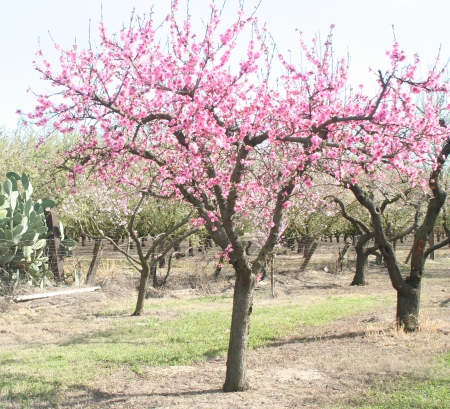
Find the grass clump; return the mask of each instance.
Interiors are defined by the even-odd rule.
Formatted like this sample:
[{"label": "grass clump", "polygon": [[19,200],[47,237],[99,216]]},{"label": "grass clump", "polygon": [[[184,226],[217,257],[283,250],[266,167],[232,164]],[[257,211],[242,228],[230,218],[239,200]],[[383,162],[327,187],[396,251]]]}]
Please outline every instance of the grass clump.
[{"label": "grass clump", "polygon": [[438,358],[438,363],[433,369],[433,376],[405,376],[401,378],[393,379],[384,382],[365,394],[364,398],[358,404],[350,406],[362,409],[445,409],[450,407],[450,353],[446,353]]},{"label": "grass clump", "polygon": [[393,381],[386,391],[382,391],[378,390],[367,394],[367,403],[357,408],[366,409],[441,409],[450,408],[450,377],[443,378],[431,379],[405,378],[397,381]]}]

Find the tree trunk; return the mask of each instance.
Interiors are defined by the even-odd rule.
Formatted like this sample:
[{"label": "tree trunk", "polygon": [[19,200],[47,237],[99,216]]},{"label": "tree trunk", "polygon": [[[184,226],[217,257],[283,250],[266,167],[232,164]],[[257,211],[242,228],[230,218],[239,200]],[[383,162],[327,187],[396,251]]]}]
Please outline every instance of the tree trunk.
[{"label": "tree trunk", "polygon": [[213,276],[217,279],[220,275],[223,265],[225,261],[225,256],[223,255],[221,255],[219,259],[219,261],[214,272]]},{"label": "tree trunk", "polygon": [[264,281],[266,279],[268,270],[268,262],[267,260],[264,264],[263,268],[262,268],[260,281]]},{"label": "tree trunk", "polygon": [[148,265],[144,265],[146,266],[143,266],[143,270],[141,271],[140,282],[138,292],[138,298],[134,313],[133,312],[132,316],[139,316],[143,314],[144,310],[144,305],[146,293],[147,283],[149,275],[150,270]]},{"label": "tree trunk", "polygon": [[[435,245],[434,230],[434,228],[430,233],[428,242],[430,247],[434,246]],[[432,260],[435,260],[435,257],[434,252],[432,252],[429,254],[429,258]]]},{"label": "tree trunk", "polygon": [[194,256],[194,252],[193,243],[191,239],[189,239],[189,244],[188,255],[189,257],[193,257]]},{"label": "tree trunk", "polygon": [[[165,257],[162,256],[158,258],[159,269],[160,268],[164,268],[166,262]],[[159,254],[163,253],[163,252],[165,248],[164,243],[161,243],[157,250]]]},{"label": "tree trunk", "polygon": [[287,241],[287,246],[290,251],[294,251],[295,249],[295,239],[293,238],[288,238]]},{"label": "tree trunk", "polygon": [[420,302],[421,286],[414,288],[408,284],[408,288],[403,291],[397,291],[397,326],[407,332],[411,332],[419,330],[419,314]]},{"label": "tree trunk", "polygon": [[245,390],[248,386],[246,378],[246,358],[249,338],[250,316],[252,310],[253,296],[253,292],[255,284],[255,277],[245,272],[237,272],[234,292],[232,318],[229,345],[227,359],[226,379],[223,388],[224,392],[233,392]]},{"label": "tree trunk", "polygon": [[95,240],[94,248],[93,251],[93,255],[86,278],[86,282],[87,284],[91,284],[94,282],[96,273],[98,268],[98,266],[102,257],[102,241],[101,239],[99,240]]},{"label": "tree trunk", "polygon": [[153,288],[157,288],[158,286],[157,272],[157,268],[156,261],[150,266],[150,274],[152,275],[153,281]]},{"label": "tree trunk", "polygon": [[170,271],[171,271],[172,259],[175,253],[173,253],[169,256],[168,261],[168,265],[166,274],[161,284],[161,287],[165,287],[166,284],[169,277]]},{"label": "tree trunk", "polygon": [[356,271],[353,280],[350,285],[353,286],[363,286],[367,285],[366,276],[366,271],[368,262],[369,252],[364,251],[364,249],[359,249],[355,248],[356,252]]},{"label": "tree trunk", "polygon": [[310,255],[312,246],[315,244],[317,245],[317,242],[311,237],[307,237],[302,240],[303,242],[303,250],[302,248],[303,253],[303,257],[306,258]]},{"label": "tree trunk", "polygon": [[302,264],[300,268],[300,272],[303,272],[306,268],[310,261],[318,245],[318,243],[314,241],[310,247],[308,247],[308,252],[305,252],[304,259]]},{"label": "tree trunk", "polygon": [[342,273],[344,265],[345,256],[350,246],[350,242],[346,242],[343,248],[338,250],[338,256],[337,269],[339,273]]},{"label": "tree trunk", "polygon": [[382,253],[378,251],[378,252],[375,253],[376,259],[376,265],[380,267],[387,267],[386,262],[384,261]]},{"label": "tree trunk", "polygon": [[274,299],[275,295],[275,284],[274,265],[274,254],[271,254],[270,261],[271,280],[271,288],[272,296]]},{"label": "tree trunk", "polygon": [[413,248],[412,246],[409,252],[407,257],[404,262],[405,264],[409,263],[410,260],[412,255]]}]

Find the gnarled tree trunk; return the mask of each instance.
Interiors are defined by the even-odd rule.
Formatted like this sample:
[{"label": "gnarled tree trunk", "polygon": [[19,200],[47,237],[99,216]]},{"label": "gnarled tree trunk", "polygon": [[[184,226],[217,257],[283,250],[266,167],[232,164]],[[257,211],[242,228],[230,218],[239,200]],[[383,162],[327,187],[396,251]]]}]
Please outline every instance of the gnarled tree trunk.
[{"label": "gnarled tree trunk", "polygon": [[360,248],[357,246],[355,247],[356,255],[356,269],[355,274],[352,281],[350,285],[353,286],[363,286],[367,285],[366,276],[366,271],[368,263],[368,258],[370,253],[364,250],[364,248]]},{"label": "gnarled tree trunk", "polygon": [[397,326],[407,332],[416,331],[419,327],[419,314],[420,304],[421,284],[417,288],[407,285],[405,289],[397,292]]}]

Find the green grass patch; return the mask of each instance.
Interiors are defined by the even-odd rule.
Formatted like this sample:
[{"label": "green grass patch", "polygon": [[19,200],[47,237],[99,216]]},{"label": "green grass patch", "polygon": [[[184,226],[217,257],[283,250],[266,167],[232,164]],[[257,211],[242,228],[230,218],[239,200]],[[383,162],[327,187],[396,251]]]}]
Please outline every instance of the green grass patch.
[{"label": "green grass patch", "polygon": [[378,390],[367,394],[367,403],[357,407],[361,409],[439,409],[450,408],[450,377],[435,379],[419,379],[405,378],[392,383],[386,391],[382,391]]},{"label": "green grass patch", "polygon": [[[174,303],[169,300],[148,305],[147,311],[167,310],[176,309],[176,317],[160,319],[154,316],[134,317],[120,317],[112,322],[107,330],[83,337],[73,339],[65,344],[34,347],[26,346],[1,351],[0,404],[2,396],[22,402],[50,400],[67,389],[82,388],[93,380],[107,378],[114,372],[127,368],[130,376],[142,376],[145,366],[190,365],[206,358],[225,353],[228,347],[229,329],[231,318],[231,301],[228,297],[215,296]],[[296,336],[301,333],[301,327],[326,324],[343,317],[356,314],[383,303],[383,299],[378,297],[331,297],[301,306],[294,301],[283,304],[275,304],[253,307],[250,336],[250,348],[265,346],[284,336]],[[197,311],[202,304],[206,309]],[[100,315],[107,318],[110,313]],[[186,308],[186,304],[196,308]]]},{"label": "green grass patch", "polygon": [[443,354],[440,356],[438,361],[446,368],[449,368],[450,370],[450,352]]},{"label": "green grass patch", "polygon": [[231,294],[218,294],[220,295],[205,296],[196,298],[192,300],[195,303],[221,303],[225,301],[228,303],[233,298]]},{"label": "green grass patch", "polygon": [[252,317],[250,336],[250,347],[261,347],[277,340],[282,337],[287,335],[294,336],[301,334],[301,327],[306,326],[315,326],[328,324],[335,320],[360,313],[369,308],[383,303],[383,299],[379,297],[357,297],[353,298],[341,297],[329,297],[325,300],[322,300],[306,306],[299,305],[293,301],[285,305],[277,305],[260,309],[255,308]]}]

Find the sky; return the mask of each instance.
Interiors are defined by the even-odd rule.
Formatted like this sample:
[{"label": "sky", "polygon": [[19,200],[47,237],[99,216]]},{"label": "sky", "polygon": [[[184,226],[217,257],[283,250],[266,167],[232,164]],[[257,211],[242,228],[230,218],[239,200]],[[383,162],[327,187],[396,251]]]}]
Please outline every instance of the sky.
[{"label": "sky", "polygon": [[[354,84],[364,83],[368,90],[375,87],[375,80],[368,68],[385,70],[388,66],[388,59],[384,52],[394,44],[394,34],[402,49],[411,57],[416,52],[420,54],[423,70],[433,63],[441,47],[441,59],[445,61],[450,58],[450,0],[262,0],[256,14],[260,22],[265,22],[280,51],[296,54],[298,45],[296,29],[302,30],[306,41],[319,34],[324,38],[328,34],[331,24],[335,25],[333,43],[336,57],[350,56],[350,80]],[[33,93],[46,92],[48,84],[40,79],[32,64],[36,52],[40,47],[50,62],[57,62],[57,54],[54,49],[54,41],[67,49],[76,42],[79,47],[88,47],[89,31],[92,40],[96,40],[98,22],[103,18],[109,32],[115,32],[128,22],[133,8],[137,14],[148,13],[153,8],[156,20],[162,21],[170,9],[170,0],[17,0],[0,0],[0,128],[11,130],[17,127],[19,119],[15,112],[18,108],[27,113],[33,109],[36,99]],[[190,0],[189,10],[201,28],[201,16],[207,16],[209,0]],[[227,0],[223,19],[232,19],[239,0]],[[260,0],[244,0],[245,9],[251,11]],[[222,4],[223,0],[216,0],[216,4]],[[186,0],[180,0],[182,6]]]}]

